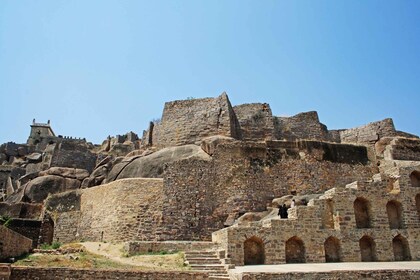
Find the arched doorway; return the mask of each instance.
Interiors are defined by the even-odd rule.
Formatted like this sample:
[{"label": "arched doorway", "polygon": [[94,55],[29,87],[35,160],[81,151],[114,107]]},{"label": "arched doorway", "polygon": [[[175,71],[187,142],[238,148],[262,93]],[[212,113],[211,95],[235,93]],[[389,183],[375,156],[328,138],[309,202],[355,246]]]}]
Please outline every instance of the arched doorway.
[{"label": "arched doorway", "polygon": [[357,228],[369,228],[373,225],[371,223],[370,212],[370,204],[368,200],[364,198],[357,198],[354,202],[354,209],[356,224]]},{"label": "arched doorway", "polygon": [[264,264],[265,261],[264,244],[262,239],[255,236],[253,236],[245,241],[244,244],[244,264],[247,265],[255,265]]},{"label": "arched doorway", "polygon": [[402,228],[403,221],[402,220],[402,207],[400,202],[393,200],[387,203],[386,207],[389,223],[390,228],[393,229],[397,229]]},{"label": "arched doorway", "polygon": [[364,262],[369,262],[376,261],[376,245],[374,241],[371,237],[367,236],[363,236],[359,241],[359,243],[361,254],[361,261]]},{"label": "arched doorway", "polygon": [[410,174],[410,178],[412,186],[413,187],[420,187],[420,172],[418,171],[414,171]]},{"label": "arched doorway", "polygon": [[286,245],[286,263],[304,263],[306,262],[305,257],[305,249],[303,241],[299,238],[295,236],[287,240],[285,247]]},{"label": "arched doorway", "polygon": [[332,237],[327,238],[325,242],[324,243],[325,256],[326,262],[340,262],[341,260],[341,249],[340,242],[337,238],[330,236]]},{"label": "arched doorway", "polygon": [[406,239],[400,234],[398,234],[398,235],[393,238],[395,239],[392,239],[392,248],[394,251],[394,259],[397,261],[410,261],[411,259],[410,249],[408,245],[407,239]]}]

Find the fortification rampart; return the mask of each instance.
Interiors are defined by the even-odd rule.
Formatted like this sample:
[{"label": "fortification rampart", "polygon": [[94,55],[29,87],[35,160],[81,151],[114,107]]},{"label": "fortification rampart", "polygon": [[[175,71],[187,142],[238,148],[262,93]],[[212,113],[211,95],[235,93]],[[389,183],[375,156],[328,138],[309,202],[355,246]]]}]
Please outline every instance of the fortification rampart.
[{"label": "fortification rampart", "polygon": [[64,243],[78,240],[109,241],[150,240],[155,240],[162,223],[163,192],[161,179],[139,179],[123,179],[107,184],[87,189],[75,191],[61,195],[53,196],[47,201],[46,207],[52,218],[55,225],[54,230],[54,239]]},{"label": "fortification rampart", "polygon": [[27,238],[20,234],[13,231],[13,230],[9,229],[2,225],[0,225],[0,237],[1,235],[0,244],[0,260],[6,259],[6,258],[19,256],[30,251],[32,247],[32,241],[28,238]]},{"label": "fortification rampart", "polygon": [[256,141],[263,140],[274,140],[273,130],[274,132],[273,118],[270,106],[266,103],[254,103],[252,104],[244,104],[233,107],[235,114],[239,124],[240,130],[240,135],[239,139],[246,140],[252,140]]}]

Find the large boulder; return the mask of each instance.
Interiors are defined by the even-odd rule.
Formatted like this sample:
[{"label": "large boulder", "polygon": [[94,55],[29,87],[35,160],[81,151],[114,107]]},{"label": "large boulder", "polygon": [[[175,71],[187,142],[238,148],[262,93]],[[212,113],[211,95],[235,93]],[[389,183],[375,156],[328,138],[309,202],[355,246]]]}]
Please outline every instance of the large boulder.
[{"label": "large boulder", "polygon": [[65,178],[60,176],[52,175],[47,175],[45,176],[37,177],[31,181],[26,185],[25,192],[25,198],[34,203],[38,203],[44,201],[44,199],[48,197],[49,194],[53,194],[63,192],[68,190],[77,189],[80,187],[81,183],[78,179]]},{"label": "large boulder", "polygon": [[43,171],[42,170],[39,174],[40,176],[51,175],[55,175],[67,178],[82,180],[89,176],[89,172],[87,170],[83,169],[76,168],[58,167],[52,167],[47,170]]},{"label": "large boulder", "polygon": [[[114,166],[114,168],[123,168],[118,173],[115,179],[132,178],[161,178],[162,176],[165,164],[186,159],[192,159],[209,160],[212,158],[198,146],[190,144],[192,145],[187,145],[167,148],[160,150],[149,155],[137,158],[123,166],[123,164]],[[114,174],[117,172],[110,172]]]}]

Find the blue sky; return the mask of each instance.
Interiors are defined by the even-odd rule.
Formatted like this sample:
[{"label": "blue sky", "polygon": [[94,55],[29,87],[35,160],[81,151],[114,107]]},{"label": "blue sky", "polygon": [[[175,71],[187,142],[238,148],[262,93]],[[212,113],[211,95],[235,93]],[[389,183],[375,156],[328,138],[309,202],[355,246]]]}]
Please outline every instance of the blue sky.
[{"label": "blue sky", "polygon": [[162,1],[27,1],[1,0],[0,5],[0,143],[11,141],[21,143],[26,141],[33,118],[42,123],[50,119],[56,134],[87,138],[94,143],[100,143],[108,136],[134,131],[141,136],[149,121],[161,117],[164,101],[217,96],[226,90],[233,105],[255,102],[268,102],[275,115],[293,115],[299,112],[317,110],[321,121],[331,129],[354,127],[392,116],[397,129],[420,135],[420,101],[420,1]]}]

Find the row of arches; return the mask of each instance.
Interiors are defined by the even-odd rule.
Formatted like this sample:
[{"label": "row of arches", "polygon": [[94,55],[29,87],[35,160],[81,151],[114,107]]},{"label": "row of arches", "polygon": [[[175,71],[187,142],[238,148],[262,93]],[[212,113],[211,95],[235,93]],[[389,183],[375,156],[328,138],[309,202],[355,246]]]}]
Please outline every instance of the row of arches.
[{"label": "row of arches", "polygon": [[[358,197],[353,204],[356,223],[356,228],[373,228],[371,208],[370,202],[366,199],[362,197]],[[403,216],[403,210],[402,205],[399,201],[395,200],[390,200],[386,205],[386,210],[388,218],[389,224],[390,229],[400,229],[404,227]],[[420,219],[420,194],[417,194],[415,198],[416,206],[417,211]]]},{"label": "row of arches", "polygon": [[[264,243],[262,239],[254,236],[244,241],[244,265],[256,265],[265,263],[265,256]],[[306,251],[304,243],[299,237],[293,236],[285,242],[285,257],[286,263],[306,263]],[[331,236],[325,240],[324,244],[325,262],[338,262],[342,261],[341,243],[338,238]],[[395,261],[406,261],[411,260],[411,256],[408,241],[400,234],[393,238],[392,243],[394,258]],[[371,236],[365,235],[359,241],[360,253],[362,262],[366,262],[377,261],[376,244]]]}]

